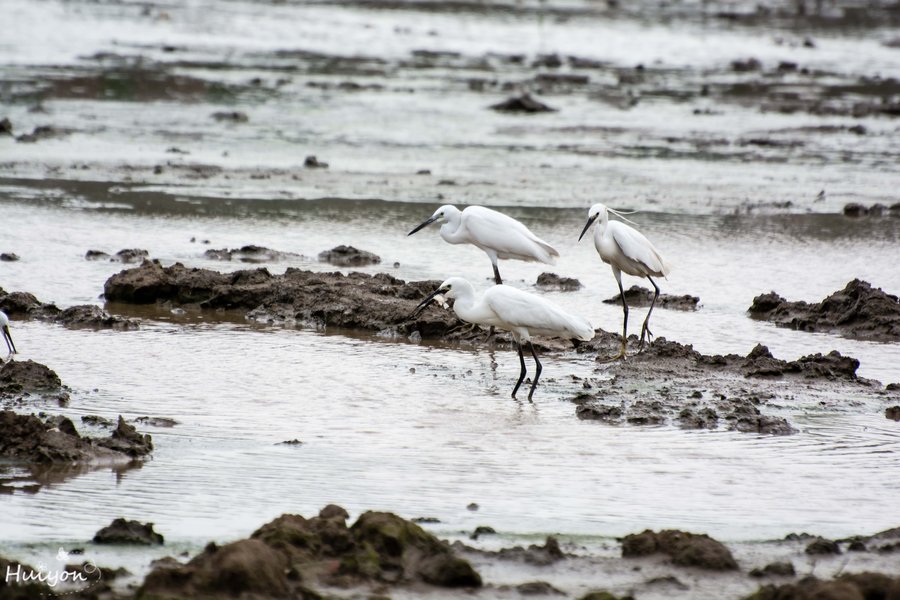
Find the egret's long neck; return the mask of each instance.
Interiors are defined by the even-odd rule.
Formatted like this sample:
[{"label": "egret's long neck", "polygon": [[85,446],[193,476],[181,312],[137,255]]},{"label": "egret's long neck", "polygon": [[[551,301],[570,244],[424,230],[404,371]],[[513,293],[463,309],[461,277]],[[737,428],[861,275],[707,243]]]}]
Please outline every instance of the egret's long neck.
[{"label": "egret's long neck", "polygon": [[604,211],[600,215],[597,220],[594,230],[594,237],[595,245],[599,245],[600,242],[607,228],[609,222],[608,213]]},{"label": "egret's long neck", "polygon": [[440,231],[441,236],[446,242],[455,244],[463,242],[467,240],[462,239],[461,222],[461,212],[456,209],[447,209],[445,216],[446,222],[441,226]]},{"label": "egret's long neck", "polygon": [[469,322],[477,322],[476,300],[474,288],[469,284],[459,285],[454,289],[454,303],[453,308],[458,317],[464,321]]}]

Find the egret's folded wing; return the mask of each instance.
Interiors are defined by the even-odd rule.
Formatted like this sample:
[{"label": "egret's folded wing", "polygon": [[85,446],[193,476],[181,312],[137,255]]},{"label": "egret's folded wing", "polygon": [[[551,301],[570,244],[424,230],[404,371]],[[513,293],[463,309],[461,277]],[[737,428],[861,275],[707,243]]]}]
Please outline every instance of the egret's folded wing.
[{"label": "egret's folded wing", "polygon": [[552,246],[532,233],[524,224],[506,215],[487,208],[474,206],[467,208],[464,213],[465,225],[470,234],[477,245],[495,250],[503,258],[516,258],[522,260],[538,260],[552,265],[559,253]]},{"label": "egret's folded wing", "polygon": [[640,232],[628,226],[617,221],[611,221],[609,225],[613,238],[623,255],[646,266],[654,274],[668,275],[670,268],[651,242]]},{"label": "egret's folded wing", "polygon": [[510,327],[522,327],[530,330],[532,334],[556,336],[566,338],[572,337],[582,339],[586,341],[592,339],[594,332],[593,327],[585,319],[568,313],[547,299],[505,285],[492,287],[485,293],[484,300],[493,312],[497,314],[498,318]]}]

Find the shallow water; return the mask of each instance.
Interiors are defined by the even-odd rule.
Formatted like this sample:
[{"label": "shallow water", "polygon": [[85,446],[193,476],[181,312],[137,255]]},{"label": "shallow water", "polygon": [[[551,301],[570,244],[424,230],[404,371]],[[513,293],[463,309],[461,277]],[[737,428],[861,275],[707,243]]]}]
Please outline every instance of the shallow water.
[{"label": "shallow water", "polygon": [[[857,277],[896,295],[900,289],[900,218],[852,219],[838,215],[845,201],[895,202],[900,173],[896,167],[896,124],[889,120],[770,114],[734,105],[708,117],[691,117],[694,105],[653,99],[622,111],[578,94],[550,96],[561,112],[522,119],[484,110],[507,93],[472,94],[464,78],[495,71],[465,64],[488,52],[573,53],[622,65],[671,63],[675,88],[748,53],[769,61],[793,58],[843,77],[900,71],[896,52],[878,44],[879,35],[821,33],[817,52],[728,28],[698,39],[696,22],[666,28],[581,15],[573,31],[550,19],[541,25],[514,15],[429,14],[428,26],[418,25],[422,13],[327,6],[188,3],[165,18],[141,19],[137,7],[25,1],[9,3],[22,19],[52,23],[60,35],[0,42],[0,72],[9,90],[42,69],[62,77],[97,67],[85,57],[104,50],[165,60],[169,43],[184,62],[227,58],[225,70],[180,66],[178,72],[230,83],[277,76],[270,68],[279,49],[373,56],[387,76],[360,71],[296,74],[279,94],[247,93],[232,102],[45,99],[48,114],[32,113],[20,99],[7,108],[19,134],[47,121],[79,131],[63,138],[30,145],[0,137],[0,251],[17,253],[22,260],[0,264],[0,286],[60,304],[101,303],[103,282],[124,265],[83,259],[86,251],[144,247],[163,262],[227,270],[257,266],[206,259],[204,250],[256,244],[301,255],[264,266],[274,273],[292,267],[334,271],[314,257],[343,242],[377,253],[383,264],[361,269],[416,280],[462,275],[486,287],[491,272],[487,257],[472,247],[446,245],[434,228],[406,237],[441,202],[498,205],[560,249],[558,266],[501,263],[505,281],[528,290],[543,270],[579,278],[582,291],[546,295],[606,330],[618,330],[622,310],[600,301],[616,295],[616,283],[588,240],[576,242],[591,201],[642,210],[632,217],[675,267],[662,291],[701,297],[697,312],[654,311],[653,332],[708,353],[747,352],[760,342],[784,359],[835,349],[860,359],[860,375],[884,382],[900,381],[900,346],[780,329],[746,316],[754,296],[773,290],[789,299],[819,300]],[[508,398],[519,365],[514,352],[408,343],[354,332],[270,328],[221,313],[179,314],[110,305],[108,310],[146,318],[139,332],[74,331],[38,322],[13,323],[20,358],[48,364],[72,390],[70,407],[38,406],[51,413],[175,417],[175,428],[141,427],[154,437],[154,458],[138,468],[46,475],[5,467],[0,477],[23,489],[0,498],[0,550],[32,555],[46,544],[81,544],[118,515],[154,522],[175,550],[242,537],[281,512],[314,513],[326,503],[441,519],[432,529],[449,536],[485,523],[513,540],[555,532],[604,538],[650,528],[676,527],[734,541],[776,538],[796,530],[837,537],[894,527],[900,442],[882,407],[847,397],[846,409],[825,411],[799,397],[777,408],[801,433],[779,439],[727,432],[687,432],[671,427],[613,427],[576,420],[571,399],[580,387],[570,376],[604,378],[604,369],[573,353],[548,358],[534,404]],[[417,48],[460,51],[458,63],[420,71],[400,64]],[[748,150],[737,142],[764,131],[800,140],[803,145]],[[386,89],[339,93],[306,86],[307,81],[336,82],[385,82]],[[209,119],[211,111],[247,110],[250,123],[226,126]],[[819,134],[803,128],[861,124],[870,134]],[[616,45],[636,32],[659,43],[642,45],[643,56]],[[332,164],[329,170],[303,170],[302,157],[315,153]],[[701,154],[692,144],[719,136],[731,140]],[[630,323],[636,332],[645,311],[634,309]],[[24,491],[35,479],[47,482],[35,494]],[[299,44],[293,26],[305,28]]]}]

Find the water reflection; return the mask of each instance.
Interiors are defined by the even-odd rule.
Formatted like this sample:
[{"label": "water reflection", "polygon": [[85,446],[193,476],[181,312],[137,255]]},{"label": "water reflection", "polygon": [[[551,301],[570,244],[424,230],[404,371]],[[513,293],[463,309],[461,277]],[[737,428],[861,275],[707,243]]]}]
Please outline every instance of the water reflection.
[{"label": "water reflection", "polygon": [[0,463],[0,494],[13,494],[18,493],[35,494],[45,488],[52,488],[60,485],[70,480],[89,473],[108,470],[112,474],[117,485],[123,482],[127,473],[143,467],[144,461],[134,460],[125,463],[113,464],[69,463],[30,464]]}]

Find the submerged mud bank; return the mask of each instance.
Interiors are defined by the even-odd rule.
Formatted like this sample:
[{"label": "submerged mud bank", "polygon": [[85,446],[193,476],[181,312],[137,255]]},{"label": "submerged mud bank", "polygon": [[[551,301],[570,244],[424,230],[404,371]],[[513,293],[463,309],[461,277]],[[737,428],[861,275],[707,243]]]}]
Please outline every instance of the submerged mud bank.
[{"label": "submerged mud bank", "polygon": [[[794,433],[796,429],[784,414],[785,407],[810,406],[836,409],[850,401],[865,402],[868,409],[880,413],[899,398],[893,386],[883,387],[879,382],[858,377],[856,372],[860,362],[835,351],[805,356],[793,361],[778,359],[764,346],[758,345],[747,355],[702,355],[690,346],[660,338],[642,352],[598,368],[602,378],[581,379],[582,390],[572,398],[578,418],[611,424],[650,425],[675,424],[686,429],[726,429],[749,433],[782,435]],[[615,354],[618,336],[602,333],[577,351],[597,352],[599,357]],[[632,347],[637,346],[635,336],[631,336]]]}]

